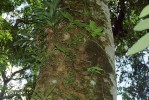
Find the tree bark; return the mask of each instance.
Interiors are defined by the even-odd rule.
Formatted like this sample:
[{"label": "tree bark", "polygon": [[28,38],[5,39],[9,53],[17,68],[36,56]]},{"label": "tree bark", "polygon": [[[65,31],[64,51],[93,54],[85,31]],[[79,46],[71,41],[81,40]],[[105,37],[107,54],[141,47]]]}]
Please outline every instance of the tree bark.
[{"label": "tree bark", "polygon": [[[91,32],[87,31],[84,27],[79,27],[75,24],[67,19],[61,21],[54,32],[50,27],[45,31],[49,34],[48,35],[46,40],[48,44],[47,57],[47,61],[44,62],[44,66],[40,70],[39,77],[36,86],[35,91],[32,97],[32,100],[90,100],[116,100],[116,94],[117,96],[116,89],[115,69],[114,62],[114,42],[111,27],[110,20],[110,16],[108,6],[108,1],[106,0],[64,0],[60,3],[62,7],[66,7],[65,11],[72,15],[74,20],[78,20],[82,23],[89,25],[91,20],[94,21],[96,26],[102,27],[103,31],[101,32],[105,34],[104,36],[99,36],[93,37]],[[97,67],[104,70],[100,71],[95,70]]]}]

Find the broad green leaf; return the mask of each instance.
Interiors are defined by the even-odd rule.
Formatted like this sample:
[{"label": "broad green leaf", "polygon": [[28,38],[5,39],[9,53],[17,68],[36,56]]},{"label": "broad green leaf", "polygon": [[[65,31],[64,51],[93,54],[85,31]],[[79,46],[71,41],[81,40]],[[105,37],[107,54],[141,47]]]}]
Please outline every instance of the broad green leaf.
[{"label": "broad green leaf", "polygon": [[144,20],[139,22],[134,28],[135,31],[141,31],[147,29],[149,29],[149,18],[148,18],[144,19]]},{"label": "broad green leaf", "polygon": [[140,51],[149,46],[149,33],[148,33],[142,37],[129,49],[127,53],[129,55],[134,54]]},{"label": "broad green leaf", "polygon": [[93,73],[100,73],[104,70],[100,67],[98,66],[94,66],[86,69],[88,70],[86,71]]},{"label": "broad green leaf", "polygon": [[146,16],[149,15],[149,5],[147,5],[142,11],[139,17],[141,18]]}]

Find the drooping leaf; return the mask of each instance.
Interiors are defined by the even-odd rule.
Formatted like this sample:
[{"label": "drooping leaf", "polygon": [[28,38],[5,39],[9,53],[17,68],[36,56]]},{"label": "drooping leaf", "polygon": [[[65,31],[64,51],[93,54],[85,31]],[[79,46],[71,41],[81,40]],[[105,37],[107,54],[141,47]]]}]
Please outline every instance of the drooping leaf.
[{"label": "drooping leaf", "polygon": [[127,53],[129,55],[134,54],[140,51],[149,46],[149,33],[148,33],[142,37],[129,49]]},{"label": "drooping leaf", "polygon": [[142,11],[139,17],[141,18],[146,16],[149,15],[149,5],[147,5]]},{"label": "drooping leaf", "polygon": [[135,31],[141,31],[147,29],[149,29],[149,18],[147,18],[144,20],[139,22],[134,28]]}]

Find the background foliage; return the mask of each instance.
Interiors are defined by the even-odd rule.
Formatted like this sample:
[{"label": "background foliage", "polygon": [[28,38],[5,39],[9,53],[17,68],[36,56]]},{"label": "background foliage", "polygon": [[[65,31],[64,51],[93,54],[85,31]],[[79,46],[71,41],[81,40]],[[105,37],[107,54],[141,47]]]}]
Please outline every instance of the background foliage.
[{"label": "background foliage", "polygon": [[147,78],[149,75],[148,70],[149,72],[148,59],[148,48],[144,49],[144,51],[142,51],[136,54],[127,56],[126,53],[131,46],[141,37],[145,34],[147,30],[145,31],[137,32],[133,30],[135,25],[139,22],[139,15],[144,7],[149,4],[149,2],[146,0],[138,1],[128,0],[130,1],[124,0],[119,0],[119,2],[113,1],[110,2],[118,6],[112,6],[111,10],[111,17],[113,26],[113,30],[115,42],[116,56],[116,63],[117,71],[118,87],[119,95],[120,93],[123,97],[123,100],[136,100],[134,99],[140,100],[144,100],[148,99],[149,93],[148,91],[149,87],[147,83],[149,82],[149,79]]}]

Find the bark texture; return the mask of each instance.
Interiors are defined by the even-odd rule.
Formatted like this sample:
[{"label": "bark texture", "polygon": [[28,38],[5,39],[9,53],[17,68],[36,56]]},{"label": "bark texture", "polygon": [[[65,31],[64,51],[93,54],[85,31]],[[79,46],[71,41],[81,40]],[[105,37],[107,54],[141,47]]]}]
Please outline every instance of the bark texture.
[{"label": "bark texture", "polygon": [[[47,54],[48,58],[43,67],[41,67],[39,76],[36,87],[35,92],[32,99],[38,98],[38,100],[116,100],[116,81],[115,77],[114,54],[114,45],[113,38],[110,21],[110,17],[108,7],[108,0],[89,0],[91,1],[83,0],[65,0],[60,2],[61,6],[67,8],[64,10],[72,15],[74,19],[78,20],[82,23],[90,24],[90,20],[94,21],[96,25],[103,28],[103,32],[106,36],[99,36],[93,37],[91,32],[88,32],[85,28],[81,28],[74,24],[70,25],[71,22],[66,19],[60,22],[55,32],[54,33],[49,26],[48,32],[47,40],[48,46]],[[99,73],[89,69],[94,67],[99,67],[104,70]]]}]

